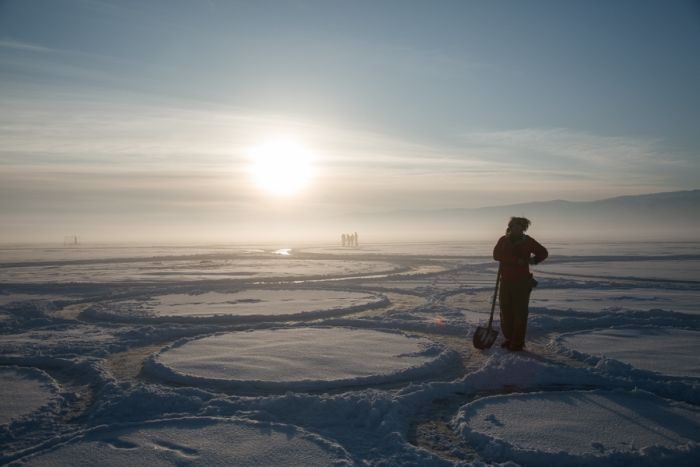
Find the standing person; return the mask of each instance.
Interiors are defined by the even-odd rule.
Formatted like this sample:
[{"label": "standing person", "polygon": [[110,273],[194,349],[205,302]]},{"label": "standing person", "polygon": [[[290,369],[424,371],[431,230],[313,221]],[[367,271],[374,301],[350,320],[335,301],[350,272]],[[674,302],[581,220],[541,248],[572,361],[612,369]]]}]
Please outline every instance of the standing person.
[{"label": "standing person", "polygon": [[493,258],[501,263],[501,284],[499,294],[501,329],[506,340],[501,346],[513,351],[523,350],[527,324],[529,299],[534,281],[529,270],[529,265],[539,263],[548,257],[548,251],[534,239],[524,234],[532,222],[524,217],[512,217],[509,222],[506,234],[499,239],[494,249]]}]

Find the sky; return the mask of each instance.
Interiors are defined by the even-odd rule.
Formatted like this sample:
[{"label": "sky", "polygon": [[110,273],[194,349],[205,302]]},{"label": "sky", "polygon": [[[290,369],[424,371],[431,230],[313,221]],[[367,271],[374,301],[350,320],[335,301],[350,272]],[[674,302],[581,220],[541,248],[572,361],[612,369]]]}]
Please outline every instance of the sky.
[{"label": "sky", "polygon": [[[364,226],[356,219],[397,211],[469,208],[558,199],[584,201],[624,195],[697,189],[700,171],[700,1],[408,1],[261,0],[255,1],[191,1],[0,0],[0,242],[40,241],[61,242],[66,234],[96,241],[237,241],[331,237]],[[273,153],[268,165],[281,172],[267,184],[285,185],[284,177],[297,179],[297,189],[282,194],[264,188],[256,178],[254,160],[264,147],[300,150],[310,167],[301,182],[297,161]]]}]

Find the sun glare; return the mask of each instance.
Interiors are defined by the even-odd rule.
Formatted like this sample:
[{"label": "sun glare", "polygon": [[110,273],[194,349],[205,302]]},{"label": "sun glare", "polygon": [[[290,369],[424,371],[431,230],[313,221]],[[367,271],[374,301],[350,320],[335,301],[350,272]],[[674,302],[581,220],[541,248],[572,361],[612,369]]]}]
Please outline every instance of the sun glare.
[{"label": "sun glare", "polygon": [[288,140],[274,140],[254,147],[249,151],[252,162],[250,170],[257,185],[270,194],[278,196],[286,196],[295,194],[304,188],[313,174],[313,164],[311,152],[304,145]]}]

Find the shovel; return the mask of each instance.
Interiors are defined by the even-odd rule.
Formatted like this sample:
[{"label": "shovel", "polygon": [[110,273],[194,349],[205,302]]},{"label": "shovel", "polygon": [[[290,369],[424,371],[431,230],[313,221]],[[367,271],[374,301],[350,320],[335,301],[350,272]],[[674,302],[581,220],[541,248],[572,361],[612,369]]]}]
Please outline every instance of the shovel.
[{"label": "shovel", "polygon": [[495,341],[498,335],[498,331],[493,329],[492,328],[492,324],[498,290],[499,286],[501,271],[500,263],[499,266],[492,304],[490,317],[487,328],[478,325],[473,337],[473,344],[476,349],[487,349],[491,347]]}]

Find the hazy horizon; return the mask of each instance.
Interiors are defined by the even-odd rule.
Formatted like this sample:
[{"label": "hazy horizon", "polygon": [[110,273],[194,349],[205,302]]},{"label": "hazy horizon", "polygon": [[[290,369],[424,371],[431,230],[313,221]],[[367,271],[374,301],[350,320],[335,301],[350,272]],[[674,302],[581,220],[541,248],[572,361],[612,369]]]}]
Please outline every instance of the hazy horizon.
[{"label": "hazy horizon", "polygon": [[[533,2],[392,1],[343,3],[312,0],[173,2],[59,0],[51,2],[7,0],[0,5],[0,243],[58,243],[71,234],[89,242],[339,242],[340,233],[358,231],[361,241],[489,240],[502,231],[508,215],[484,219],[434,219],[429,213],[562,199],[578,202],[621,196],[697,189],[700,178],[700,93],[700,7],[693,1]],[[546,217],[533,218],[533,237],[694,239],[696,227],[629,224],[581,219],[581,226]],[[426,214],[415,217],[386,214],[403,211]]]}]

